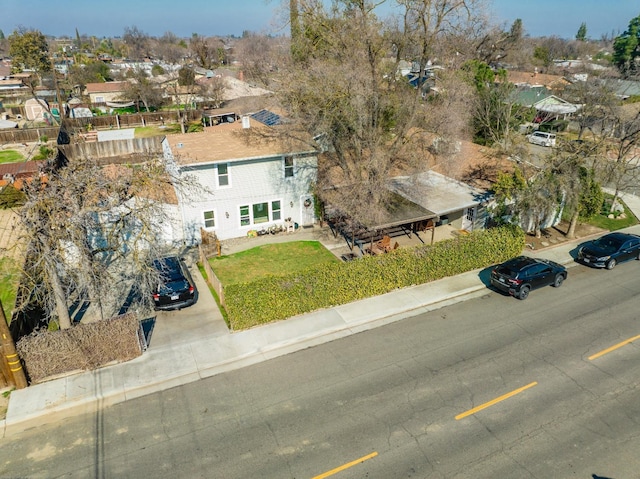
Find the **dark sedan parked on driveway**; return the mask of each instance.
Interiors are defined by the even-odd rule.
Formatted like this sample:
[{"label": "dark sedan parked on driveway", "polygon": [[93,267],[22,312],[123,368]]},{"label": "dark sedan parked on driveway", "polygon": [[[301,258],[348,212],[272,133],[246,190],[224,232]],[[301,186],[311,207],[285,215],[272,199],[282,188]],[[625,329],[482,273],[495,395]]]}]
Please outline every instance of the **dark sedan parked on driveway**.
[{"label": "dark sedan parked on driveway", "polygon": [[619,263],[633,259],[640,259],[640,236],[633,234],[618,232],[614,232],[605,235],[599,238],[580,245],[578,252],[578,260],[585,264],[600,268],[612,269]]},{"label": "dark sedan parked on driveway", "polygon": [[196,287],[187,267],[182,259],[175,256],[171,256],[153,261],[153,266],[159,271],[159,282],[153,294],[155,308],[165,310],[180,309],[194,304],[196,300]]},{"label": "dark sedan parked on driveway", "polygon": [[492,286],[499,290],[517,298],[523,300],[527,298],[530,290],[550,285],[557,287],[561,286],[564,281],[567,277],[567,271],[565,267],[557,263],[550,260],[539,258],[533,258],[525,256],[519,256],[496,266],[491,272],[491,282]]}]

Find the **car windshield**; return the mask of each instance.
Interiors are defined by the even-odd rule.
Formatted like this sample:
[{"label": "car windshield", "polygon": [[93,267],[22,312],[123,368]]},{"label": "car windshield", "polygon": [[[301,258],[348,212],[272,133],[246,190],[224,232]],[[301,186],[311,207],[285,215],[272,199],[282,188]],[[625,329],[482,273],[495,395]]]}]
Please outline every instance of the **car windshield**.
[{"label": "car windshield", "polygon": [[602,250],[609,253],[615,252],[619,249],[621,245],[621,241],[615,238],[605,236],[593,241],[593,245]]}]

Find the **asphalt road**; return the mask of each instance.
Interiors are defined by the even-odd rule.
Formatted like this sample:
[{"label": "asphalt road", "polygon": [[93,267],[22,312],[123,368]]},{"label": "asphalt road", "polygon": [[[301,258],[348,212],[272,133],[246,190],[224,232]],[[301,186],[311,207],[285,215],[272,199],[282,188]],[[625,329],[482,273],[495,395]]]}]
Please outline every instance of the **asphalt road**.
[{"label": "asphalt road", "polygon": [[608,272],[573,266],[563,287],[534,291],[525,302],[490,291],[478,298],[253,366],[104,409],[100,413],[71,419],[62,424],[40,427],[0,441],[0,477],[193,478],[473,478],[543,478],[618,479],[637,478],[640,467],[640,310],[640,263],[633,261]]}]

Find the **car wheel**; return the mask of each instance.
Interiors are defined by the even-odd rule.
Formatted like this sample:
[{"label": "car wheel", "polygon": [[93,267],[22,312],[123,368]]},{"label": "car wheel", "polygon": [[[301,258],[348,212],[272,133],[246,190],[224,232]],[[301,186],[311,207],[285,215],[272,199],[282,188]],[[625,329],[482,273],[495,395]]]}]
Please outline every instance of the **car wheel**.
[{"label": "car wheel", "polygon": [[610,259],[606,264],[606,269],[611,270],[617,265],[615,264],[617,264],[615,259]]},{"label": "car wheel", "polygon": [[523,286],[520,290],[518,297],[518,299],[523,300],[524,300],[528,297],[530,289],[529,286]]},{"label": "car wheel", "polygon": [[556,275],[553,285],[555,288],[559,287],[563,284],[564,278],[565,277],[561,274],[557,274],[559,275]]}]

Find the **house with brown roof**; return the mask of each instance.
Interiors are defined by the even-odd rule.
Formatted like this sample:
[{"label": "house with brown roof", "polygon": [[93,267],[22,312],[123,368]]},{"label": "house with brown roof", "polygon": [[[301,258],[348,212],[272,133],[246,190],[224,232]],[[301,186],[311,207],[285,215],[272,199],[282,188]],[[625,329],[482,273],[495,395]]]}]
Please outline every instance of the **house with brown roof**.
[{"label": "house with brown roof", "polygon": [[295,223],[301,226],[314,224],[315,219],[314,199],[311,189],[317,175],[317,151],[308,143],[300,141],[285,141],[282,136],[270,134],[277,125],[279,116],[264,110],[258,114],[250,115],[208,126],[201,132],[167,136],[163,141],[163,148],[168,167],[180,175],[194,178],[206,191],[195,194],[178,191],[185,244],[194,244],[200,242],[200,229],[214,233],[220,240],[247,236],[250,231],[267,230],[272,227],[282,228]]},{"label": "house with brown roof", "polygon": [[89,83],[85,85],[85,88],[83,94],[89,96],[91,104],[102,104],[108,102],[116,102],[121,101],[129,82],[123,81],[115,81],[113,82]]},{"label": "house with brown roof", "polygon": [[544,87],[554,93],[562,92],[570,83],[570,82],[560,75],[555,75],[538,73],[537,71],[529,72],[507,70],[507,81],[517,86],[524,87]]}]

